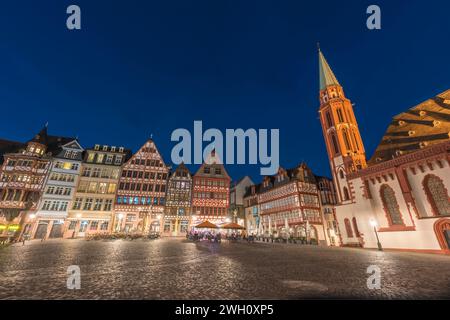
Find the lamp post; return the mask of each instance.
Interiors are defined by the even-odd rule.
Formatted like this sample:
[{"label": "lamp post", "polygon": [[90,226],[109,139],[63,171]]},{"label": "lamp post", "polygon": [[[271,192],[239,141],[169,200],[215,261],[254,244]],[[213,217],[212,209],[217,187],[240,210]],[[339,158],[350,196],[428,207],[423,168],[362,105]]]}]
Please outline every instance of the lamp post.
[{"label": "lamp post", "polygon": [[374,230],[376,236],[378,249],[379,251],[383,251],[382,246],[379,240],[377,229],[376,226],[377,228],[377,223],[373,218],[372,220],[371,218],[370,223]]}]

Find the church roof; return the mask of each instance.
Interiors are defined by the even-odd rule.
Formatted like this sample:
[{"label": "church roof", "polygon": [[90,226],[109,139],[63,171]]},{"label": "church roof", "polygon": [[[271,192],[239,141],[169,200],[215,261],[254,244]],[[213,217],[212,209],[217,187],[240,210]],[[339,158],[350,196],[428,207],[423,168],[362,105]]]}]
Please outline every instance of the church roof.
[{"label": "church roof", "polygon": [[331,85],[340,85],[330,66],[329,65],[320,49],[319,50],[319,64],[320,86],[320,90],[324,90],[327,87]]},{"label": "church roof", "polygon": [[394,117],[382,139],[374,154],[367,164],[371,165],[390,160],[398,156],[416,151],[431,145],[442,143],[450,140],[450,89]]}]

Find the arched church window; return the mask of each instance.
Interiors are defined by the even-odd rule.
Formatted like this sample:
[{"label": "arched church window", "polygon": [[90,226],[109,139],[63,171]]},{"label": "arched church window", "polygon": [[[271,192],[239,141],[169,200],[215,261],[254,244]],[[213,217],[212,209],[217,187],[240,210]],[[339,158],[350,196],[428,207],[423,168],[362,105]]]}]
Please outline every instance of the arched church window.
[{"label": "arched church window", "polygon": [[345,175],[344,176],[344,171],[342,169],[339,171],[339,175],[341,179],[344,179]]},{"label": "arched church window", "polygon": [[428,199],[432,207],[433,214],[437,216],[444,215],[450,215],[450,199],[447,191],[441,179],[435,175],[428,174],[423,181],[423,186]]},{"label": "arched church window", "polygon": [[335,154],[339,153],[339,149],[338,144],[336,138],[337,137],[333,134],[332,133],[331,138],[332,142],[334,151]]},{"label": "arched church window", "polygon": [[380,193],[385,212],[386,212],[388,220],[390,225],[404,225],[404,224],[397,200],[395,194],[394,190],[388,185],[382,185],[380,189]]},{"label": "arched church window", "polygon": [[355,235],[356,237],[360,237],[360,234],[356,219],[357,218],[353,217],[352,221],[354,232],[355,230]]},{"label": "arched church window", "polygon": [[342,111],[341,109],[337,109],[337,113],[339,121],[340,122],[344,122]]},{"label": "arched church window", "polygon": [[344,194],[344,200],[349,200],[350,198],[349,192],[347,187],[344,186],[343,190]]},{"label": "arched church window", "polygon": [[329,112],[326,113],[327,123],[329,128],[332,127],[332,122],[331,117]]},{"label": "arched church window", "polygon": [[347,150],[351,150],[350,142],[349,139],[348,134],[346,130],[342,130],[344,131],[342,132],[345,144]]},{"label": "arched church window", "polygon": [[350,222],[348,218],[345,218],[344,221],[346,231],[348,239],[349,238],[353,238],[353,232]]},{"label": "arched church window", "polygon": [[360,149],[358,141],[357,136],[354,130],[352,130],[352,132],[354,140],[355,145],[358,150]]}]

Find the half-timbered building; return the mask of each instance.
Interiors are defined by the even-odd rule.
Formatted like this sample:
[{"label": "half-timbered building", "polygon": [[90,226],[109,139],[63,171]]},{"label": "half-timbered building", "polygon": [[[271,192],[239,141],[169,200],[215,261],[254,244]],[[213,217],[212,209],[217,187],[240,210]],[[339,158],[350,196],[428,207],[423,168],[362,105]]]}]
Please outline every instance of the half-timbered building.
[{"label": "half-timbered building", "polygon": [[44,188],[48,174],[51,168],[51,157],[55,149],[59,149],[60,145],[67,143],[74,139],[47,135],[47,126],[45,126],[34,138],[24,144],[13,142],[2,141],[1,146],[3,157],[3,162],[1,167],[0,190],[0,234],[5,237],[25,235],[30,232],[36,210]]},{"label": "half-timbered building", "polygon": [[208,220],[213,223],[220,224],[225,223],[228,215],[230,191],[230,178],[223,165],[216,155],[215,151],[213,151],[208,159],[202,164],[193,177],[193,187],[192,210],[195,217],[193,223],[194,226],[203,221]]},{"label": "half-timbered building", "polygon": [[258,196],[258,201],[263,232],[266,237],[277,237],[286,239],[291,237],[300,238],[310,243],[319,243],[326,244],[327,240],[325,235],[318,190],[315,177],[311,170],[306,164],[302,164],[292,169],[287,170],[281,167],[276,175],[264,177]]},{"label": "half-timbered building", "polygon": [[168,178],[169,168],[165,163],[153,140],[149,139],[124,165],[123,170],[121,175],[116,199],[115,214],[115,231],[147,233],[149,232],[160,233],[163,219],[167,182]]},{"label": "half-timbered building", "polygon": [[167,187],[166,200],[166,205],[164,215],[164,227],[163,231],[164,235],[179,236],[185,235],[189,228],[191,220],[192,184],[192,177],[190,172],[183,162],[170,174]]}]

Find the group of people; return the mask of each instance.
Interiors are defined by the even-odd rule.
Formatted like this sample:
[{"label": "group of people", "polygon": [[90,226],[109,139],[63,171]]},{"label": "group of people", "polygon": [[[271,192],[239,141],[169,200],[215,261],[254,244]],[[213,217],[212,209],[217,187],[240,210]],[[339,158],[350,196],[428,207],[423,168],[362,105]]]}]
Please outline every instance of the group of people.
[{"label": "group of people", "polygon": [[191,230],[191,231],[187,233],[186,237],[190,240],[195,241],[206,241],[220,243],[222,238],[222,234],[220,232],[206,231]]},{"label": "group of people", "polygon": [[255,238],[253,234],[247,237],[245,233],[232,232],[225,234],[220,233],[222,232],[208,231],[199,231],[194,229],[186,233],[186,238],[193,241],[206,241],[220,243],[223,238],[230,241],[234,241],[243,240],[249,242],[254,242]]}]

